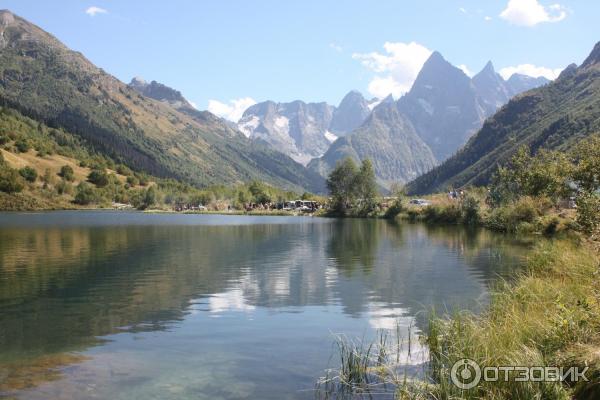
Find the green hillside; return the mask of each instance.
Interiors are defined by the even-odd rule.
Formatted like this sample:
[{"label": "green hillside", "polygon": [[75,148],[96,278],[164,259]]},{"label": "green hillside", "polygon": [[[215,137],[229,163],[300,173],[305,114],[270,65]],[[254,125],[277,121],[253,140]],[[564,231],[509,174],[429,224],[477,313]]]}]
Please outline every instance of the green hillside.
[{"label": "green hillside", "polygon": [[0,11],[0,104],[17,110],[26,115],[51,127],[62,128],[78,136],[86,147],[134,169],[160,177],[174,178],[200,186],[215,184],[232,184],[257,179],[290,189],[320,191],[324,190],[324,180],[318,175],[309,171],[288,157],[259,144],[254,144],[217,118],[197,118],[180,112],[158,101],[147,98],[92,64],[81,54],[70,50],[48,33],[7,11]]},{"label": "green hillside", "polygon": [[484,123],[483,127],[459,152],[436,168],[416,179],[407,186],[410,193],[428,193],[446,190],[450,187],[461,187],[467,185],[486,185],[498,166],[505,164],[521,145],[528,145],[534,152],[541,148],[565,150],[582,138],[600,131],[600,43],[597,43],[590,55],[581,66],[568,66],[556,81],[540,88],[534,89],[514,98],[510,102]]}]

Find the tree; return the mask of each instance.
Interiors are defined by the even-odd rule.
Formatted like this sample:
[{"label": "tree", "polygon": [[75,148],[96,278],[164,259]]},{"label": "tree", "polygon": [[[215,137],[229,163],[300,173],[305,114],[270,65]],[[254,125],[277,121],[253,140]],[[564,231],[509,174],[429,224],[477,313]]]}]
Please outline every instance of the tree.
[{"label": "tree", "polygon": [[574,169],[573,176],[574,180],[581,189],[588,192],[595,192],[600,186],[600,135],[595,135],[579,143],[575,148],[574,153],[576,165]]},{"label": "tree", "polygon": [[93,184],[97,186],[95,187],[104,187],[108,185],[109,181],[108,175],[107,175],[105,171],[96,169],[94,169],[89,173],[88,178],[88,182],[92,183]]},{"label": "tree", "polygon": [[145,192],[143,204],[144,204],[144,208],[148,208],[155,204],[157,201],[157,194],[156,190],[154,186],[150,186]]},{"label": "tree", "polygon": [[375,177],[375,174],[372,163],[369,159],[365,159],[362,163],[361,167],[356,177],[355,187],[359,201],[359,212],[363,215],[367,215],[373,212],[377,206],[376,200],[377,194],[377,185]]},{"label": "tree", "polygon": [[507,167],[500,167],[493,178],[490,190],[493,203],[497,205],[503,204],[513,201],[522,196],[545,196],[556,202],[561,198],[568,196],[569,192],[568,182],[572,172],[572,165],[564,153],[542,149],[535,156],[531,156],[527,147],[522,145],[512,157]]},{"label": "tree", "polygon": [[150,207],[156,203],[157,199],[157,194],[156,190],[154,186],[150,186],[149,188],[140,190],[135,192],[132,196],[132,203],[137,209],[142,210],[146,209]]},{"label": "tree", "polygon": [[127,184],[131,187],[137,186],[139,184],[139,180],[134,176],[132,175],[128,175],[126,179]]},{"label": "tree", "polygon": [[272,201],[272,197],[269,191],[267,186],[262,183],[258,181],[253,181],[249,186],[249,190],[253,197],[255,202],[265,204],[263,203],[268,203]]},{"label": "tree", "polygon": [[65,181],[69,181],[70,182],[74,180],[74,171],[72,167],[68,165],[63,165],[65,166],[62,166],[58,175],[62,177]]},{"label": "tree", "polygon": [[387,219],[393,219],[397,217],[404,209],[403,201],[406,195],[406,190],[401,184],[393,183],[390,188],[392,195],[395,199],[385,212],[384,217]]},{"label": "tree", "polygon": [[20,153],[25,153],[25,152],[29,151],[30,147],[29,143],[25,140],[24,139],[20,139],[15,142],[15,144],[16,150]]},{"label": "tree", "polygon": [[352,207],[356,198],[355,188],[358,171],[356,164],[349,156],[343,160],[338,162],[333,170],[329,175],[327,181],[327,186],[332,198],[332,210],[343,215],[348,211],[346,210]]},{"label": "tree", "polygon": [[24,183],[22,178],[17,170],[11,168],[5,167],[0,167],[0,191],[8,193],[17,193],[22,191],[24,187]]},{"label": "tree", "polygon": [[76,188],[75,203],[82,205],[87,205],[93,203],[97,201],[99,197],[92,186],[85,182],[81,182]]},{"label": "tree", "polygon": [[597,191],[600,187],[600,135],[595,135],[581,142],[574,150],[575,160],[573,179],[577,184],[579,191],[576,201],[577,207],[577,214],[576,221],[583,231],[588,234],[592,234],[596,231],[600,225],[600,196]]},{"label": "tree", "polygon": [[19,174],[27,181],[32,183],[36,181],[38,176],[37,171],[34,169],[28,166],[24,167],[19,170]]},{"label": "tree", "polygon": [[583,232],[591,235],[597,230],[600,225],[600,196],[595,193],[591,193],[586,190],[578,195],[576,202],[577,206],[577,212],[576,221]]}]

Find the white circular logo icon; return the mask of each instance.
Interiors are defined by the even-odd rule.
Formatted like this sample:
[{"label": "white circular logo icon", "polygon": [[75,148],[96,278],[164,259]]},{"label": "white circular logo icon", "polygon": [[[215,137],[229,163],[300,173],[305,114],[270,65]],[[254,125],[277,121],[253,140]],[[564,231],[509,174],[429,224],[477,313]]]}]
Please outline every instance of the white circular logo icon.
[{"label": "white circular logo icon", "polygon": [[468,359],[461,359],[452,366],[451,373],[451,379],[454,385],[461,389],[466,390],[470,389],[478,385],[482,376],[480,367],[475,361]]}]

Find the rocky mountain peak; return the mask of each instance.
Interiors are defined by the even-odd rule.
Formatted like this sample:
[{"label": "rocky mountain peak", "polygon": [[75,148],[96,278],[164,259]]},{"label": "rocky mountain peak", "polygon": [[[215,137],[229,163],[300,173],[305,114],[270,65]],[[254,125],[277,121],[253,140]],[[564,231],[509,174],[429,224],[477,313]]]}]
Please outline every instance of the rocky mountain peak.
[{"label": "rocky mountain peak", "polygon": [[439,52],[435,50],[424,64],[415,81],[411,90],[412,93],[415,89],[420,90],[424,87],[426,88],[433,87],[441,87],[449,85],[447,84],[469,85],[470,78],[460,69],[456,67],[446,60]]},{"label": "rocky mountain peak", "polygon": [[184,108],[195,109],[183,96],[180,91],[176,90],[154,80],[149,83],[140,77],[134,77],[129,84],[130,87],[145,96],[168,104],[177,109]]},{"label": "rocky mountain peak", "polygon": [[360,92],[352,89],[342,100],[338,108],[334,112],[331,124],[329,129],[338,136],[346,134],[360,126],[368,116],[371,110],[367,101]]},{"label": "rocky mountain peak", "polygon": [[577,69],[577,64],[573,63],[572,63],[566,67],[560,74],[558,78],[559,79],[563,79],[572,76],[576,73]]},{"label": "rocky mountain peak", "polygon": [[6,9],[2,10],[0,10],[0,26],[4,27],[14,23],[15,19],[14,14],[10,11]]},{"label": "rocky mountain peak", "polygon": [[594,47],[591,53],[590,54],[583,63],[582,66],[584,68],[600,63],[600,42],[598,42]]},{"label": "rocky mountain peak", "polygon": [[480,73],[485,73],[489,74],[493,73],[494,74],[496,73],[495,69],[491,60],[489,61],[488,61]]}]

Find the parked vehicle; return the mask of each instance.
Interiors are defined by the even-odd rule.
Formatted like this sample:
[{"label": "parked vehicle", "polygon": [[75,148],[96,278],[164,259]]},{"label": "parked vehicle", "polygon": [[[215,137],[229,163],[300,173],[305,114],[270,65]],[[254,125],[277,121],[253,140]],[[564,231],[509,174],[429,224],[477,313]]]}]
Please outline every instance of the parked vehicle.
[{"label": "parked vehicle", "polygon": [[409,203],[410,204],[416,205],[419,206],[427,206],[431,205],[431,202],[427,200],[421,199],[411,199]]}]

